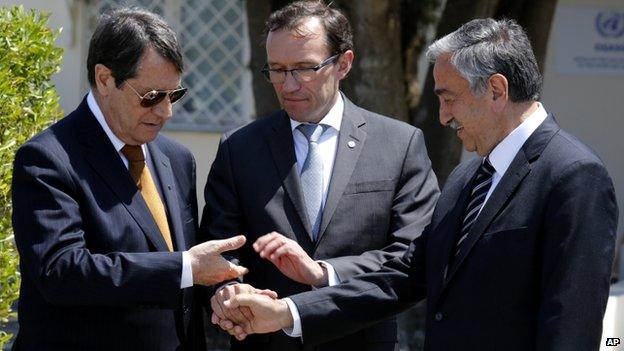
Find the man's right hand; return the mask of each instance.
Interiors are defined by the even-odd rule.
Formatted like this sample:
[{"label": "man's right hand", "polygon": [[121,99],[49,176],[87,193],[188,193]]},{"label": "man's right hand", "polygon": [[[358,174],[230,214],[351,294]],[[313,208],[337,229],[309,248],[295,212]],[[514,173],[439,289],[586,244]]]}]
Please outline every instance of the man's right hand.
[{"label": "man's right hand", "polygon": [[245,307],[249,308],[253,316],[253,320],[240,324],[235,324],[230,321],[220,321],[213,317],[213,323],[217,323],[230,334],[235,336],[240,340],[244,339],[247,335],[257,333],[267,333],[277,331],[281,329],[287,329],[292,328],[294,323],[292,315],[287,303],[282,299],[275,299],[265,294],[244,294],[236,295],[224,302],[225,308],[234,309]]},{"label": "man's right hand", "polygon": [[219,324],[218,321],[230,321],[239,325],[242,325],[251,322],[254,316],[249,308],[244,306],[234,309],[225,307],[224,302],[236,295],[241,294],[262,294],[270,297],[273,299],[277,299],[277,293],[268,289],[258,289],[248,284],[232,283],[234,284],[225,285],[215,292],[210,301],[213,312],[211,319],[215,324]]},{"label": "man's right hand", "polygon": [[236,250],[244,245],[246,239],[242,234],[228,239],[207,241],[192,247],[188,250],[191,260],[191,264],[193,279],[193,283],[204,285],[213,285],[223,281],[234,279],[248,272],[247,268],[233,264],[222,257],[220,254],[226,251]]}]

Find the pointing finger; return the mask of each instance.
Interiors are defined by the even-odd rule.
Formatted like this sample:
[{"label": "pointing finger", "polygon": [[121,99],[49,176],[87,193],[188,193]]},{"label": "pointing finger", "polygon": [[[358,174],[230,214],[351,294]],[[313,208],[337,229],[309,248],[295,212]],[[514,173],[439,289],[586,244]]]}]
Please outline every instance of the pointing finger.
[{"label": "pointing finger", "polygon": [[239,235],[234,237],[226,239],[220,240],[216,240],[212,241],[212,242],[216,249],[217,253],[221,253],[227,251],[235,250],[241,247],[245,244],[246,240],[245,235]]}]

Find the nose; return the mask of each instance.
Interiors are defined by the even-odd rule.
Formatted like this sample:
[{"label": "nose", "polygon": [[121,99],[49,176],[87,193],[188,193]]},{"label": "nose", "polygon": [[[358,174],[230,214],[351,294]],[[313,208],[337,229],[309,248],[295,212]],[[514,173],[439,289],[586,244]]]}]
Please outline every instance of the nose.
[{"label": "nose", "polygon": [[152,108],[152,111],[157,115],[162,118],[166,121],[172,117],[172,104],[169,97],[167,96],[159,103]]},{"label": "nose", "polygon": [[440,103],[439,114],[439,119],[440,123],[444,126],[448,126],[451,122],[453,119],[452,115],[445,106],[446,105],[442,102]]},{"label": "nose", "polygon": [[282,84],[282,91],[285,92],[293,92],[298,90],[301,86],[299,82],[295,79],[293,73],[291,72],[286,72],[285,74],[284,81]]}]

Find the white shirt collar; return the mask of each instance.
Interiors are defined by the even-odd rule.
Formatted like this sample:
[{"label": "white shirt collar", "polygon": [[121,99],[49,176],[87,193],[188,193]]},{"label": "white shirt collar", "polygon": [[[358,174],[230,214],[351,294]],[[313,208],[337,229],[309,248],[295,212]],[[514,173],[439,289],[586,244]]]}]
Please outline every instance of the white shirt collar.
[{"label": "white shirt collar", "polygon": [[488,156],[490,162],[498,174],[503,175],[506,171],[520,149],[533,132],[541,125],[548,115],[542,104],[538,102],[538,108],[495,147]]},{"label": "white shirt collar", "polygon": [[[99,106],[93,95],[93,92],[90,90],[87,96],[87,103],[91,111],[94,115],[99,123],[102,127],[109,139],[113,145],[116,151],[120,153],[122,148],[125,146],[125,143],[116,136],[111,129],[107,123]],[[141,146],[147,160],[149,153],[147,147],[146,149],[146,144],[142,144]]]},{"label": "white shirt collar", "polygon": [[118,138],[112,131],[106,121],[101,110],[94,97],[92,91],[89,91],[87,98],[87,102],[90,109],[103,129],[115,148],[115,150],[119,152],[126,144]]},{"label": "white shirt collar", "polygon": [[[333,128],[337,131],[339,131],[341,126],[342,118],[344,110],[344,103],[343,98],[341,93],[339,93],[335,103],[329,111],[321,120],[318,124],[324,124],[329,126]],[[302,123],[294,120],[290,117],[291,130],[293,131]]]}]

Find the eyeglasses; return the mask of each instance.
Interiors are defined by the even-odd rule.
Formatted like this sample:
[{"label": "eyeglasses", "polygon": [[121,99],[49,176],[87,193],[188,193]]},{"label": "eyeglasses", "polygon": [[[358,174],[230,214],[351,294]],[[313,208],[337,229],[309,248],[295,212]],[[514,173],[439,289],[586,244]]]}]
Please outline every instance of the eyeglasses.
[{"label": "eyeglasses", "polygon": [[326,66],[332,64],[339,58],[341,54],[337,54],[330,57],[323,61],[319,64],[313,67],[305,68],[298,68],[286,70],[287,69],[271,69],[266,66],[261,71],[265,76],[268,81],[273,84],[280,84],[284,82],[286,78],[287,73],[290,72],[292,76],[297,82],[301,83],[305,82],[309,82],[315,79],[317,71]]},{"label": "eyeglasses", "polygon": [[156,105],[162,101],[166,96],[169,96],[170,103],[174,104],[186,95],[188,89],[181,87],[171,90],[153,90],[149,91],[143,95],[140,95],[134,87],[127,81],[125,83],[131,88],[140,99],[140,106],[147,108],[152,107]]}]

